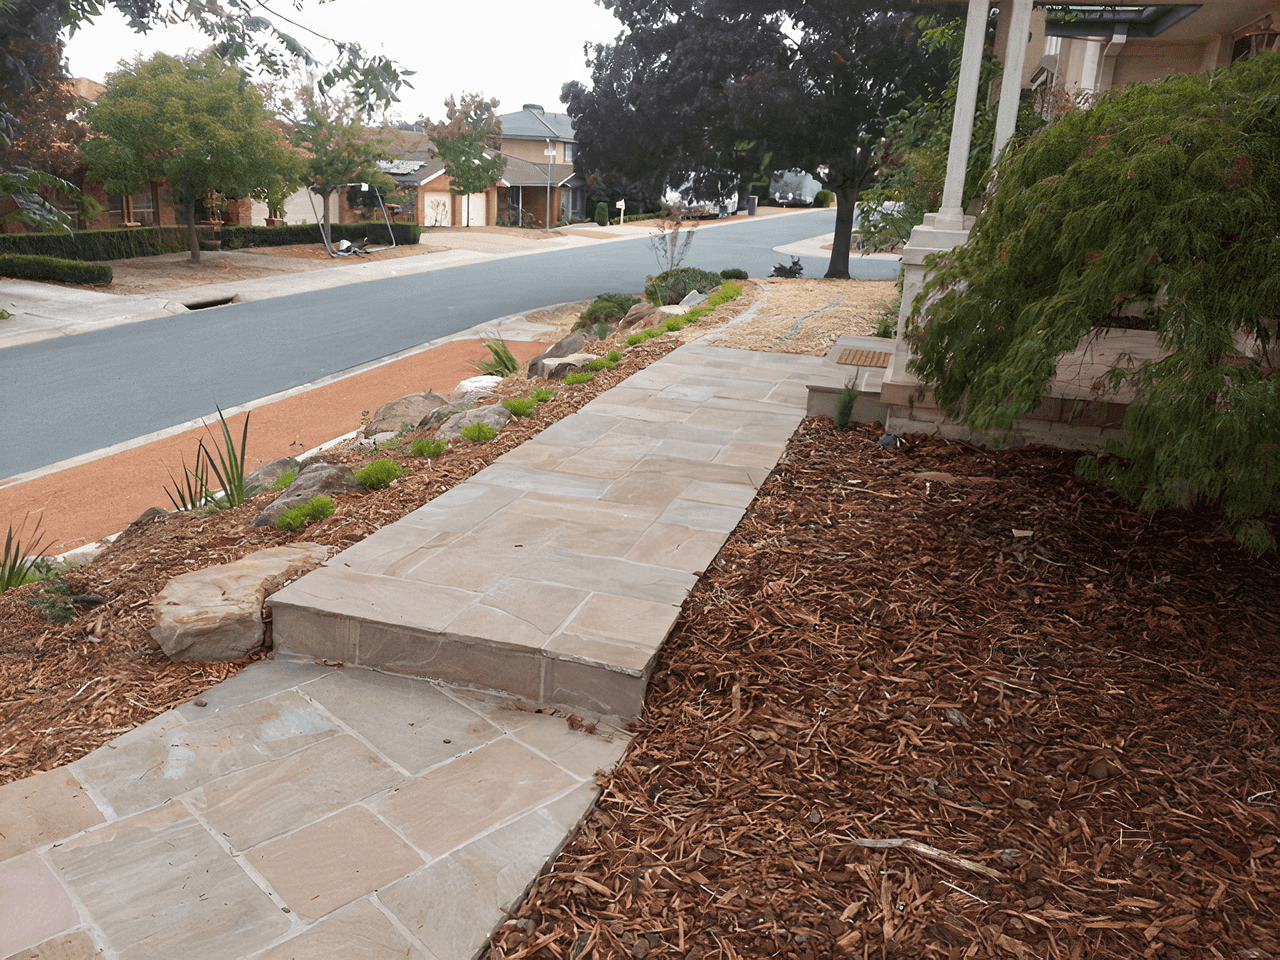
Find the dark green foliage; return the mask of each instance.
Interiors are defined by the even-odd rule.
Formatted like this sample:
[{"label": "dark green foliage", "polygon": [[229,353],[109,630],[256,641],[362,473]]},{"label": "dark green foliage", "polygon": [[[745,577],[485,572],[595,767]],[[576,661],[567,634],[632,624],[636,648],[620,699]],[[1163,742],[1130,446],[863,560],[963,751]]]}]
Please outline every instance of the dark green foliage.
[{"label": "dark green foliage", "polygon": [[43,588],[27,602],[41,612],[46,619],[55,623],[66,623],[75,617],[75,610],[69,589],[61,580],[55,579]]},{"label": "dark green foliage", "polygon": [[597,296],[587,308],[579,315],[579,319],[574,325],[574,329],[596,325],[601,322],[614,323],[622,318],[636,304],[641,302],[640,298],[632,295],[608,293]]},{"label": "dark green foliage", "polygon": [[372,462],[355,474],[355,483],[367,489],[374,490],[386,488],[405,472],[396,462],[390,459],[379,459]]},{"label": "dark green foliage", "polygon": [[0,254],[0,276],[35,281],[106,285],[112,281],[112,270],[109,266],[47,256],[16,254]]},{"label": "dark green foliage", "polygon": [[824,189],[818,191],[814,199],[814,207],[825,208],[830,206],[835,200],[835,194],[829,190]]},{"label": "dark green foliage", "polygon": [[645,288],[645,298],[657,306],[677,304],[694,289],[704,293],[710,293],[721,285],[721,275],[690,267],[680,267],[649,278]]},{"label": "dark green foliage", "polygon": [[418,457],[435,458],[440,456],[446,450],[446,441],[437,439],[428,439],[419,437],[414,440],[411,449],[412,454]]},{"label": "dark green foliage", "polygon": [[600,226],[608,225],[609,221],[608,205],[603,201],[597,203],[595,211],[595,222]]},{"label": "dark green foliage", "polygon": [[748,278],[748,273],[744,270],[736,268],[729,269],[720,271],[720,277],[724,280],[739,280]]},{"label": "dark green foliage", "polygon": [[525,417],[530,416],[537,405],[536,401],[530,398],[509,398],[501,401],[501,404],[516,417]]},{"label": "dark green foliage", "polygon": [[[999,189],[975,226],[971,242],[941,258],[912,315],[916,373],[932,383],[946,411],[980,429],[1002,431],[1039,405],[1061,356],[1126,306],[1144,311],[1170,355],[1112,375],[1138,391],[1124,422],[1131,444],[1108,444],[1109,459],[1084,458],[1080,469],[1149,508],[1190,504],[1202,499],[1221,504],[1238,538],[1257,550],[1272,542],[1257,518],[1280,509],[1280,376],[1276,376],[1274,317],[1280,300],[1280,92],[1280,55],[1266,54],[1224,70],[1136,86],[1058,121],[1000,163]],[[1224,361],[1238,337],[1256,337],[1255,357],[1237,366]],[[925,297],[939,298],[924,311]]]},{"label": "dark green foliage", "polygon": [[539,387],[534,389],[531,393],[531,398],[538,404],[546,402],[553,398],[557,392],[548,388]]},{"label": "dark green foliage", "polygon": [[[246,449],[250,415],[246,413],[239,449],[237,449],[224,415],[218,408],[223,445],[214,444],[211,448],[201,439],[196,455],[194,468],[187,468],[183,459],[183,480],[172,479],[174,488],[165,492],[177,510],[187,510],[204,507],[220,510],[236,507],[260,491],[258,486],[245,486]],[[215,493],[210,484],[211,476],[220,486],[220,493]]]},{"label": "dark green foliage", "polygon": [[186,249],[186,227],[142,228],[55,233],[0,234],[0,254],[7,253],[39,255],[73,260],[96,261],[123,259],[179,252]]},{"label": "dark green foliage", "polygon": [[591,371],[575,371],[567,374],[563,381],[567,385],[576,385],[590,382],[594,375]]},{"label": "dark green foliage", "polygon": [[784,278],[800,278],[803,274],[803,265],[797,257],[793,256],[792,261],[790,265],[776,264],[770,276]]},{"label": "dark green foliage", "polygon": [[471,364],[483,374],[504,377],[517,373],[520,367],[519,363],[514,357],[503,340],[481,340],[485,347],[489,350],[492,357],[491,361],[470,361]]},{"label": "dark green foliage", "polygon": [[331,497],[320,495],[310,499],[304,504],[290,508],[283,513],[276,523],[277,529],[284,531],[296,531],[311,522],[325,519],[334,513],[334,504]]},{"label": "dark green foliage", "polygon": [[849,424],[854,404],[861,392],[847,382],[837,399],[834,421],[838,427],[845,428]]},{"label": "dark green foliage", "polygon": [[[321,243],[321,231],[318,223],[277,226],[225,226],[221,228],[222,245],[228,249],[235,249]],[[421,228],[418,224],[392,223],[390,235],[384,221],[372,221],[359,223],[331,224],[332,243],[345,239],[355,243],[368,237],[372,245],[389,245],[393,234],[397,245],[417,245],[421,235]]]},{"label": "dark green foliage", "polygon": [[477,422],[461,428],[460,434],[463,438],[476,443],[482,443],[487,442],[493,439],[497,436],[497,430],[488,424],[481,422]]},{"label": "dark green foliage", "polygon": [[615,364],[624,359],[624,355],[620,352],[616,350],[610,350],[604,358]]},{"label": "dark green foliage", "polygon": [[612,361],[604,357],[598,357],[587,364],[587,369],[594,371],[606,370],[611,369],[616,365],[616,361]]}]

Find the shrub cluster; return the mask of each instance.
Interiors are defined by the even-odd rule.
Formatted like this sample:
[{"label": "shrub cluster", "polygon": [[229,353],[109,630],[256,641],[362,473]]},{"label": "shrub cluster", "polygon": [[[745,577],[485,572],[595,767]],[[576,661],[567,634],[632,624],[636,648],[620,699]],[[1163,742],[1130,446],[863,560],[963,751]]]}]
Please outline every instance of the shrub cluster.
[{"label": "shrub cluster", "polygon": [[411,451],[414,456],[434,459],[443,454],[446,448],[446,441],[438,439],[428,439],[419,437],[413,441]]},{"label": "shrub cluster", "polygon": [[325,519],[334,513],[334,503],[330,497],[321,495],[312,498],[304,504],[290,508],[283,513],[276,523],[277,529],[284,531],[296,531],[311,522]]},{"label": "shrub cluster", "polygon": [[531,398],[510,398],[501,400],[501,404],[516,417],[525,417],[530,416],[537,405],[537,401]]},{"label": "shrub cluster", "polygon": [[372,462],[355,474],[355,483],[370,490],[382,489],[387,487],[405,472],[396,462],[390,459],[379,459]]},{"label": "shrub cluster", "polygon": [[748,275],[746,271],[738,268],[733,268],[720,271],[720,277],[724,280],[735,280],[748,279]]},{"label": "shrub cluster", "polygon": [[604,226],[608,225],[609,221],[608,205],[603,200],[597,203],[595,211],[595,222],[600,226]]},{"label": "shrub cluster", "polygon": [[105,265],[87,263],[81,260],[64,259],[52,256],[0,253],[0,276],[26,280],[83,284],[109,284],[112,280],[112,268]]},{"label": "shrub cluster", "polygon": [[601,322],[614,323],[624,317],[631,307],[641,302],[639,297],[626,294],[605,293],[598,296],[579,316],[574,329],[595,325]]},{"label": "shrub cluster", "polygon": [[556,391],[544,387],[534,388],[530,395],[537,405],[548,401],[556,395]]},{"label": "shrub cluster", "polygon": [[567,374],[564,378],[563,382],[567,385],[576,385],[590,382],[594,375],[591,371],[575,371]]},{"label": "shrub cluster", "polygon": [[[231,249],[321,243],[320,227],[316,224],[293,224],[276,227],[260,226],[223,226],[220,234],[225,248]],[[368,237],[371,243],[378,245],[390,244],[386,223],[375,221],[367,222],[331,225],[331,242],[335,244],[343,239],[355,242]],[[398,245],[417,245],[422,229],[418,224],[394,223],[390,228]]]},{"label": "shrub cluster", "polygon": [[721,275],[690,267],[682,267],[664,272],[655,277],[648,278],[644,293],[649,302],[659,306],[677,304],[694,289],[707,294],[721,285]]},{"label": "shrub cluster", "polygon": [[814,206],[825,208],[830,206],[836,199],[834,194],[831,190],[822,189],[815,195]]},{"label": "shrub cluster", "polygon": [[488,424],[481,422],[477,422],[461,428],[460,433],[463,438],[476,443],[482,443],[487,442],[493,439],[497,436],[497,430]]}]

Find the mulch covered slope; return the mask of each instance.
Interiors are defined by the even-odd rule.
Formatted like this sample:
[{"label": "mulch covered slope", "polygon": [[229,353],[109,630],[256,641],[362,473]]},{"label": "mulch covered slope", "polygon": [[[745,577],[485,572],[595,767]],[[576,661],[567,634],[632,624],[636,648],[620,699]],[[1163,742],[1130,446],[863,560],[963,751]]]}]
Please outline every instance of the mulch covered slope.
[{"label": "mulch covered slope", "polygon": [[928,439],[899,452],[879,447],[871,429],[837,430],[829,420],[811,419],[794,436],[789,452],[690,599],[663,651],[633,748],[608,782],[597,810],[493,941],[488,958],[732,957],[1270,957],[1280,955],[1280,632],[1276,554],[1253,558],[1216,533],[1214,520],[1181,513],[1146,515],[1073,473],[1075,455],[1042,448],[988,454],[967,445]]}]

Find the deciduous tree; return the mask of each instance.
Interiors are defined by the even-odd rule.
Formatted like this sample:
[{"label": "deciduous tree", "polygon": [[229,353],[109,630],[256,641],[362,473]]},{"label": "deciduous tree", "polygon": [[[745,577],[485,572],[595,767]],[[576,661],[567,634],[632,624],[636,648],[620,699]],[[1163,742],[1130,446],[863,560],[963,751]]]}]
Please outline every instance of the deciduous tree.
[{"label": "deciduous tree", "polygon": [[322,198],[322,223],[326,241],[331,240],[331,198],[338,189],[350,183],[367,183],[378,187],[384,195],[397,189],[395,181],[377,168],[377,161],[392,159],[386,149],[357,121],[338,115],[332,116],[321,113],[319,107],[311,107],[294,127],[291,142],[308,156],[301,181]]},{"label": "deciduous tree", "polygon": [[485,191],[498,183],[505,168],[505,159],[499,152],[501,144],[501,124],[496,115],[497,99],[487,100],[480,94],[463,93],[459,104],[452,96],[445,100],[446,119],[433,124],[426,116],[420,121],[431,139],[433,151],[442,162],[451,181],[450,192],[456,196],[467,196]]},{"label": "deciduous tree", "polygon": [[162,54],[108,77],[108,90],[90,110],[87,118],[94,135],[81,145],[90,176],[101,181],[109,193],[129,195],[154,180],[166,180],[186,217],[192,260],[200,259],[196,228],[196,205],[210,190],[231,197],[250,197],[265,200],[276,176],[298,177],[302,160],[284,144],[284,137],[264,108],[260,94],[239,71],[211,52],[181,60]]}]

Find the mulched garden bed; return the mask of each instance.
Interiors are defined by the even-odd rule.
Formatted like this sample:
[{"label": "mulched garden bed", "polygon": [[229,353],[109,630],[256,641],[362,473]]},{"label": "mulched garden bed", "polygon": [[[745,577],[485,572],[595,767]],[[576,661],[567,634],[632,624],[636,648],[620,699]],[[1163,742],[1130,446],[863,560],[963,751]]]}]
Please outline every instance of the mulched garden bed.
[{"label": "mulched garden bed", "polygon": [[794,957],[1231,958],[1280,956],[1280,596],[1276,554],[1253,558],[1217,531],[1215,518],[1179,512],[1140,514],[1118,496],[1074,476],[1075,454],[1040,447],[991,453],[960,443],[928,439],[894,452],[876,444],[877,431],[810,419],[688,602],[662,653],[631,751],[606,781],[599,807],[492,942],[488,958]]}]

